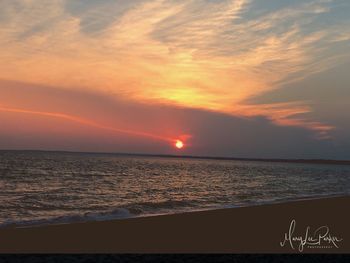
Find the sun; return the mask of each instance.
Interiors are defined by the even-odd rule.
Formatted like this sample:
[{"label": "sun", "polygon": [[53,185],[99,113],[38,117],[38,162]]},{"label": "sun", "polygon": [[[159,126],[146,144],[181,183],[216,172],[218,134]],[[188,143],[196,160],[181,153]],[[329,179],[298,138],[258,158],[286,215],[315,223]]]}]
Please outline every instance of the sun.
[{"label": "sun", "polygon": [[181,149],[184,147],[184,143],[180,140],[176,140],[175,145],[176,148]]}]

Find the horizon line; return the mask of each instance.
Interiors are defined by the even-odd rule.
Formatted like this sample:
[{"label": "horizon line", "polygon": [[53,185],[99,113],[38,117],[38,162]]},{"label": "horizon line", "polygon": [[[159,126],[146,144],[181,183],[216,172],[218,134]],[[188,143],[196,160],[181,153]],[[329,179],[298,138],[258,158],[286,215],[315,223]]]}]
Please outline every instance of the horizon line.
[{"label": "horizon line", "polygon": [[83,151],[55,150],[28,149],[27,149],[0,149],[0,152],[25,152],[60,153],[85,154],[98,154],[113,155],[136,156],[152,157],[169,158],[173,158],[196,159],[219,160],[253,161],[264,162],[276,162],[299,163],[322,164],[345,165],[350,165],[350,160],[323,159],[321,158],[267,158],[245,157],[235,157],[213,156],[191,155],[164,154],[137,153],[115,152],[105,152]]}]

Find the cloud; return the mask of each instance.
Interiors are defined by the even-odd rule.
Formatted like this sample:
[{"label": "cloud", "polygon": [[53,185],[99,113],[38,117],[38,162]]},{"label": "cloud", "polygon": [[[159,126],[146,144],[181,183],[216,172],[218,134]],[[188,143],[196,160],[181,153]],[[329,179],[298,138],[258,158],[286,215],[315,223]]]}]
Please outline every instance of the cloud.
[{"label": "cloud", "polygon": [[321,16],[334,14],[334,1],[317,0],[292,4],[268,11],[257,9],[257,1],[247,0],[219,0],[213,1],[197,0],[185,1],[179,0],[127,1],[101,1],[28,0],[24,1],[1,1],[2,16],[0,34],[1,52],[0,78],[61,87],[65,89],[90,90],[118,98],[159,105],[168,105],[207,110],[244,117],[262,116],[280,125],[299,126],[318,132],[324,138],[335,127],[302,116],[313,110],[311,102],[303,101],[265,105],[251,103],[254,97],[279,89],[284,85],[301,80],[308,76],[335,66],[346,52],[334,45],[347,39],[349,19],[320,28],[317,23]]},{"label": "cloud", "polygon": [[[7,81],[0,81],[0,88],[2,92],[0,112],[0,149],[41,149],[87,151],[178,154],[171,141],[157,138],[184,138],[186,147],[181,153],[193,155],[280,158],[350,158],[347,151],[342,152],[344,147],[335,148],[331,140],[320,141],[314,138],[312,132],[299,127],[288,127],[276,126],[269,120],[263,117],[254,117],[244,118],[205,110],[191,109],[182,107],[151,105],[133,101],[113,98],[89,91],[63,90],[59,88]],[[153,136],[144,136],[148,134]]]},{"label": "cloud", "polygon": [[70,14],[80,19],[79,20],[80,30],[84,33],[92,35],[97,34],[102,31],[106,29],[113,23],[119,19],[124,13],[128,11],[136,5],[140,4],[145,1],[143,0],[126,1],[120,0],[106,0],[102,1],[90,0],[79,0],[71,1],[67,0],[69,1],[65,1],[65,10]]}]

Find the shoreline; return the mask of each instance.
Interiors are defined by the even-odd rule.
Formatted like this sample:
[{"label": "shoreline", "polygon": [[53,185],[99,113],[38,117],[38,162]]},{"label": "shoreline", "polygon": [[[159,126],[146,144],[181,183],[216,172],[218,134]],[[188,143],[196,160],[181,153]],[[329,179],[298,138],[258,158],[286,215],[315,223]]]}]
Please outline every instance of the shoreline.
[{"label": "shoreline", "polygon": [[316,198],[279,203],[219,209],[163,215],[159,215],[102,221],[97,221],[29,227],[6,227],[0,229],[0,252],[5,253],[260,253],[300,253],[299,251],[287,246],[281,248],[280,244],[289,228],[292,220],[296,220],[296,232],[303,234],[308,225],[312,230],[327,224],[332,234],[341,237],[343,241],[339,243],[339,248],[305,248],[304,253],[350,253],[350,229],[347,224],[350,220],[350,215],[346,212],[350,204],[350,196]]},{"label": "shoreline", "polygon": [[[309,196],[303,196],[295,198],[291,198],[254,202],[245,204],[245,203],[234,205],[225,205],[209,208],[200,208],[179,210],[175,210],[171,212],[145,213],[146,214],[133,214],[126,208],[121,207],[111,211],[98,213],[93,216],[89,217],[88,213],[80,215],[76,214],[61,216],[45,219],[36,219],[25,221],[17,221],[0,223],[0,229],[15,228],[28,228],[45,227],[59,225],[81,224],[82,223],[101,222],[119,220],[125,220],[135,218],[144,218],[162,216],[180,215],[184,214],[202,212],[207,212],[221,210],[243,208],[251,208],[261,206],[279,204],[284,204],[301,201],[315,200],[327,198],[344,197],[350,196],[350,192],[349,194],[329,194]],[[120,210],[120,216],[113,215],[116,210]],[[71,217],[77,219],[79,216],[82,220],[75,220],[69,221]]]}]

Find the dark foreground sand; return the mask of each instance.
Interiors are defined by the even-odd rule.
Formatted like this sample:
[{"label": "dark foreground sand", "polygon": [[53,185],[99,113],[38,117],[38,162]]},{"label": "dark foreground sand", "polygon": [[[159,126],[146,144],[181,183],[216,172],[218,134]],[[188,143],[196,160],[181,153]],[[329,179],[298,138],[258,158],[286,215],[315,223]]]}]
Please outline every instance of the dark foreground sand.
[{"label": "dark foreground sand", "polygon": [[323,240],[320,247],[312,248],[304,247],[303,253],[333,253],[350,252],[350,214],[349,209],[350,197],[336,197],[322,199],[298,201],[282,204],[263,205],[252,207],[228,209],[181,214],[99,222],[82,223],[28,228],[8,228],[0,229],[0,252],[35,253],[39,252],[60,253],[104,253],[137,252],[157,253],[186,252],[214,253],[274,252],[299,253],[295,242],[296,250],[292,249],[287,241],[286,247],[281,247],[280,242],[284,240],[284,235],[288,232],[292,219],[297,220],[293,236],[305,236],[306,228],[310,226],[309,236],[314,235],[314,230],[321,226],[329,226],[329,234],[343,240],[338,243],[339,249]]}]

